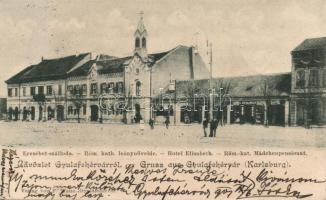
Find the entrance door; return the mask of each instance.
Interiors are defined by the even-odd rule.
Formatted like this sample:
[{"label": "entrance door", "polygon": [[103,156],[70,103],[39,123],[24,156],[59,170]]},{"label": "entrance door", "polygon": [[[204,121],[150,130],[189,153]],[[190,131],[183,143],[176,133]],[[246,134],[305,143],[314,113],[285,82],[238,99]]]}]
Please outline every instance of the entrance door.
[{"label": "entrance door", "polygon": [[285,110],[284,105],[271,105],[270,110],[270,117],[269,119],[270,125],[283,126],[285,125]]},{"label": "entrance door", "polygon": [[19,112],[18,107],[15,107],[14,114],[14,120],[17,121],[18,119]]},{"label": "entrance door", "polygon": [[64,107],[62,105],[58,105],[57,108],[57,120],[59,121],[63,121],[64,119]]},{"label": "entrance door", "polygon": [[139,104],[135,104],[135,119],[134,117],[135,123],[139,123],[140,121],[141,119],[142,121],[142,117],[140,111],[140,105]]},{"label": "entrance door", "polygon": [[25,106],[23,109],[23,121],[27,120],[27,116],[28,112]]},{"label": "entrance door", "polygon": [[39,106],[39,121],[41,121],[43,117],[43,107],[41,106]]},{"label": "entrance door", "polygon": [[33,105],[31,108],[31,120],[35,120],[35,108]]},{"label": "entrance door", "polygon": [[98,121],[98,106],[96,105],[92,105],[91,108],[91,121]]}]

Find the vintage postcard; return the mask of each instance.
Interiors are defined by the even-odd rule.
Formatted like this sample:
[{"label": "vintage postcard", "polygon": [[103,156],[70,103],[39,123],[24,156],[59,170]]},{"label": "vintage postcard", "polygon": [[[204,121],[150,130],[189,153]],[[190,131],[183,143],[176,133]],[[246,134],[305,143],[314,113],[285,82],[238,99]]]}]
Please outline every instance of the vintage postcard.
[{"label": "vintage postcard", "polygon": [[319,0],[120,0],[0,0],[0,185],[0,200],[168,200],[241,199],[266,200],[293,199],[326,200],[326,1]]}]

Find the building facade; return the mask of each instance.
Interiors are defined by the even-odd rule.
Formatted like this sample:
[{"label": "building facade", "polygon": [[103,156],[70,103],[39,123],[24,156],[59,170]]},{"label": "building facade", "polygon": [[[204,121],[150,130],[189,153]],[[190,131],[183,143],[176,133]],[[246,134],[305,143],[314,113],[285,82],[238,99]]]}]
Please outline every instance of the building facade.
[{"label": "building facade", "polygon": [[152,117],[153,97],[162,93],[163,89],[175,80],[190,80],[207,78],[209,73],[201,57],[195,47],[189,47],[180,45],[168,51],[151,54],[147,52],[148,34],[141,17],[134,35],[134,50],[131,56],[120,58],[104,54],[96,55],[89,53],[74,55],[56,59],[44,59],[39,63],[28,67],[6,81],[8,89],[8,119],[15,120],[48,121],[48,120],[69,121],[120,122],[137,122],[141,120],[147,121]]},{"label": "building facade", "polygon": [[94,55],[90,53],[75,55],[54,59],[44,59],[39,63],[28,67],[6,81],[8,89],[7,116],[8,120],[19,120],[42,121],[55,120],[62,121],[121,122],[130,123],[142,120],[146,122],[153,117],[159,123],[170,117],[170,122],[181,123],[201,122],[205,118],[212,106],[213,116],[220,118],[222,123],[245,123],[266,125],[295,126],[325,125],[326,118],[326,38],[314,38],[305,40],[291,52],[292,60],[291,73],[240,77],[214,78],[210,89],[209,72],[196,48],[180,45],[168,51],[157,53],[147,53],[148,35],[142,16],[134,34],[134,48],[131,56],[123,57],[116,57],[104,54]]},{"label": "building facade", "polygon": [[292,71],[291,94],[291,124],[305,126],[326,124],[326,36],[321,38],[306,39],[291,52],[292,60]]}]

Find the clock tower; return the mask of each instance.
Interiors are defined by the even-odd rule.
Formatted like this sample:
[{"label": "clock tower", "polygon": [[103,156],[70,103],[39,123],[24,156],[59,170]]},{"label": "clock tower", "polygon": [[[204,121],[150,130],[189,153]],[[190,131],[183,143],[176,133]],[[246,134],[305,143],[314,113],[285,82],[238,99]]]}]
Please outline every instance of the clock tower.
[{"label": "clock tower", "polygon": [[140,19],[136,30],[134,34],[135,42],[134,54],[138,54],[143,60],[146,60],[147,58],[147,31],[144,25],[143,18],[143,12],[140,12]]}]

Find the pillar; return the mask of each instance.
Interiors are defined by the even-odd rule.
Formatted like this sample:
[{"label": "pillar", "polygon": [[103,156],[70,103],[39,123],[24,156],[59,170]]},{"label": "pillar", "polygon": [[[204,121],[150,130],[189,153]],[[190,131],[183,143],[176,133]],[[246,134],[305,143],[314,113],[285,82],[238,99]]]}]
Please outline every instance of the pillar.
[{"label": "pillar", "polygon": [[265,102],[263,103],[264,107],[264,125],[268,125],[267,111],[267,103]]},{"label": "pillar", "polygon": [[228,125],[231,124],[231,105],[227,105],[227,123]]},{"label": "pillar", "polygon": [[285,117],[284,115],[285,122],[284,120],[284,125],[287,126],[289,125],[289,101],[286,100],[284,106],[285,111],[284,109],[284,113]]},{"label": "pillar", "polygon": [[175,114],[176,120],[175,118],[176,124],[179,124],[181,120],[180,121],[181,115],[181,108],[179,104],[176,104],[176,111],[175,109],[176,116]]},{"label": "pillar", "polygon": [[86,122],[89,122],[91,117],[91,107],[90,100],[86,100],[86,114],[85,118]]},{"label": "pillar", "polygon": [[205,118],[205,109],[206,109],[205,105],[203,106],[202,107],[202,120],[206,119]]}]

